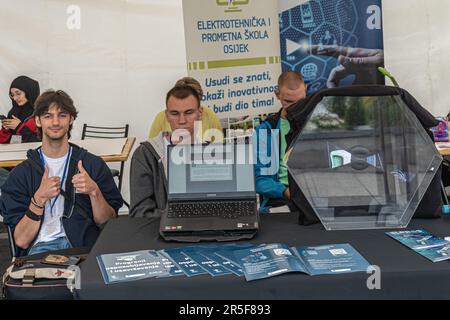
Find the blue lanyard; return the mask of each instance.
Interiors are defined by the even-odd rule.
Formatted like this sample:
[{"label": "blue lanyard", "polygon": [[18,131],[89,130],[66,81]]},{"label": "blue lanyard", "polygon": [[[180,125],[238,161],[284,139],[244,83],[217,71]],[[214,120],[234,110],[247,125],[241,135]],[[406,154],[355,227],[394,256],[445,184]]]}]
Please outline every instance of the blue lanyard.
[{"label": "blue lanyard", "polygon": [[[70,145],[69,151],[66,158],[64,168],[63,175],[61,179],[61,189],[64,185],[67,173],[69,161],[72,152],[72,148]],[[56,202],[59,196],[59,193],[55,198],[52,204],[51,199],[50,202],[51,215],[53,218],[53,209]],[[42,151],[40,148],[39,152],[40,158],[44,168],[45,170],[45,161],[43,157]]]}]

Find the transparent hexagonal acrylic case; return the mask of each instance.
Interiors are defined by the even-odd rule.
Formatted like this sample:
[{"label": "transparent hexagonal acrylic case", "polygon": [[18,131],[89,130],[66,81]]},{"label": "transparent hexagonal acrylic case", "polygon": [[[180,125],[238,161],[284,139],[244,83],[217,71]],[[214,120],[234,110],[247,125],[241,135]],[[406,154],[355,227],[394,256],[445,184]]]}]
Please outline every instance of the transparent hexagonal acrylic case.
[{"label": "transparent hexagonal acrylic case", "polygon": [[303,128],[293,142],[287,156],[287,166],[290,173],[323,225],[328,230],[399,228],[406,228],[441,163],[442,159],[429,136],[417,118],[398,95],[387,96],[326,96],[315,106]]}]

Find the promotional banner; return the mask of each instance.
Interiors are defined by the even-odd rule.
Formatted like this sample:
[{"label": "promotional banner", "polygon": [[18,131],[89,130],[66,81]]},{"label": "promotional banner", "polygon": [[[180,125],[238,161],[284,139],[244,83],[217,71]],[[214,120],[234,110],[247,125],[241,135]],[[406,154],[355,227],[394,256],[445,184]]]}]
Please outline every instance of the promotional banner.
[{"label": "promotional banner", "polygon": [[282,63],[282,71],[293,70],[300,72],[308,85],[308,95],[320,89],[353,84],[384,84],[384,77],[377,71],[377,67],[384,65],[382,19],[381,0],[313,0],[309,1],[293,0],[280,0],[280,36]]},{"label": "promotional banner", "polygon": [[[253,115],[266,114],[278,110],[279,106],[275,97],[277,78],[281,72],[280,59],[278,11],[277,0],[183,0],[183,6],[186,42],[187,62],[188,75],[200,81],[204,90],[202,105],[211,108],[220,118],[241,117],[247,115]],[[244,123],[245,119],[233,119],[237,123]]]}]

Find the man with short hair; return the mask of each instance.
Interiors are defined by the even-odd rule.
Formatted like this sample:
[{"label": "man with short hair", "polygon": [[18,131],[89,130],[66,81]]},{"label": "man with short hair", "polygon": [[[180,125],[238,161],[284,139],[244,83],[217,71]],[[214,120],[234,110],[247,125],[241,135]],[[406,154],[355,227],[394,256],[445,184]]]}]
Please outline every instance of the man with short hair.
[{"label": "man with short hair", "polygon": [[13,170],[2,188],[0,207],[5,223],[11,228],[18,255],[32,254],[75,247],[92,247],[100,232],[99,226],[116,217],[117,213],[123,202],[109,169],[102,159],[75,145],[69,143],[70,133],[73,123],[77,116],[77,111],[71,98],[63,91],[48,90],[36,100],[34,116],[42,139],[42,146],[27,153],[27,159]]},{"label": "man with short hair", "polygon": [[[257,156],[257,163],[255,167],[256,185],[256,192],[263,196],[262,208],[269,206],[277,206],[285,204],[290,198],[288,183],[288,175],[286,163],[284,160],[287,144],[285,138],[290,130],[290,126],[289,122],[286,118],[288,106],[306,97],[307,87],[302,77],[298,72],[292,71],[288,71],[281,74],[278,80],[278,88],[276,92],[276,96],[282,106],[279,112],[269,117],[265,120],[256,128],[254,137]],[[276,130],[277,136],[272,134],[272,130]]]},{"label": "man with short hair", "polygon": [[130,216],[135,217],[160,217],[167,204],[167,148],[169,144],[185,143],[189,144],[196,143],[201,143],[196,135],[194,131],[195,122],[202,120],[202,110],[199,97],[195,89],[187,85],[179,85],[172,88],[166,95],[166,116],[171,128],[172,133],[164,132],[153,138],[141,144],[134,153],[132,159],[130,177]]},{"label": "man with short hair", "polygon": [[[198,132],[200,138],[208,140],[213,140],[217,142],[223,142],[223,130],[219,119],[213,110],[208,107],[201,107],[202,109],[201,131]],[[168,119],[167,114],[165,110],[158,113],[153,120],[149,134],[150,139],[155,137],[162,132],[172,132],[171,126]],[[176,82],[174,86],[189,86],[196,90],[201,102],[203,95],[203,90],[200,83],[195,78],[189,77],[183,77]]]}]

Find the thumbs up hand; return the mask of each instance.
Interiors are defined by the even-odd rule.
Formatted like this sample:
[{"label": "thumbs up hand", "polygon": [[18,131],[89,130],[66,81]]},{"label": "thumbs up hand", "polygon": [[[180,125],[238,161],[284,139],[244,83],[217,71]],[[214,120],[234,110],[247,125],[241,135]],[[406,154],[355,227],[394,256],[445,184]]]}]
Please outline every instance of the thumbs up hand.
[{"label": "thumbs up hand", "polygon": [[44,206],[47,201],[59,195],[61,186],[60,177],[56,176],[52,177],[49,177],[49,170],[47,165],[45,165],[45,170],[41,182],[40,186],[35,194],[35,198],[39,205]]},{"label": "thumbs up hand", "polygon": [[91,178],[87,172],[84,168],[81,159],[78,163],[78,167],[79,173],[73,176],[72,181],[72,182],[77,193],[87,194],[91,196],[95,196],[98,192],[99,190],[98,186]]}]

